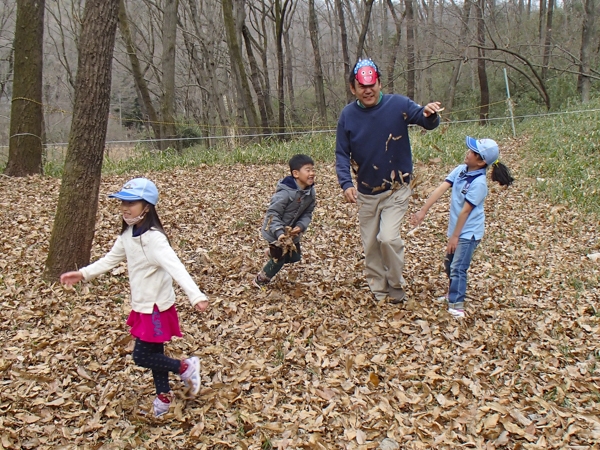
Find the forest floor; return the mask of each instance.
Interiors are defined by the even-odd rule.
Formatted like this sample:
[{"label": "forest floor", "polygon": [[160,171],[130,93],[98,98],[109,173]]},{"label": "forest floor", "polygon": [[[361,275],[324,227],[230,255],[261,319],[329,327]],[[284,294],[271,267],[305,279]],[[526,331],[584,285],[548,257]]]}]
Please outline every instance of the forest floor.
[{"label": "forest floor", "polygon": [[[302,244],[303,261],[285,268],[265,291],[254,288],[251,280],[265,262],[265,243],[258,237],[262,218],[277,180],[288,173],[285,165],[209,167],[145,174],[156,182],[162,194],[157,208],[175,249],[212,304],[204,314],[193,310],[179,289],[177,303],[184,337],[167,344],[167,353],[178,358],[196,353],[202,360],[202,390],[196,398],[188,398],[177,376],[171,378],[176,398],[169,414],[156,420],[149,412],[154,395],[150,373],[131,362],[132,344],[125,321],[129,312],[128,285],[125,266],[73,290],[41,281],[60,184],[58,179],[36,177],[17,179],[0,177],[1,314],[0,399],[0,449],[114,448],[359,449],[455,449],[597,449],[600,441],[600,287],[600,265],[585,256],[598,248],[598,220],[564,205],[551,205],[535,192],[536,179],[526,178],[520,167],[519,140],[507,143],[502,155],[518,180],[507,190],[491,184],[486,204],[487,230],[471,265],[466,319],[454,320],[435,298],[443,294],[447,283],[442,267],[448,214],[448,197],[441,199],[413,235],[405,219],[407,302],[401,305],[374,302],[365,283],[356,207],[343,202],[332,165],[317,165],[318,206]],[[92,260],[108,252],[121,227],[117,202],[106,197],[131,177],[103,177]],[[415,168],[423,183],[409,211],[410,215],[452,168],[431,160]]]}]

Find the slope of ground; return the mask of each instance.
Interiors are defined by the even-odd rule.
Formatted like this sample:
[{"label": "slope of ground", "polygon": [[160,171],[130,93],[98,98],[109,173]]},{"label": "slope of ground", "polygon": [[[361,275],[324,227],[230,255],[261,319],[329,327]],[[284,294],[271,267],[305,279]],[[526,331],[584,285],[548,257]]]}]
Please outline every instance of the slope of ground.
[{"label": "slope of ground", "polygon": [[[585,255],[598,247],[597,222],[566,207],[555,207],[539,199],[519,167],[516,149],[504,154],[518,181],[508,190],[492,187],[486,203],[487,234],[477,251],[471,268],[466,320],[455,321],[434,298],[443,294],[446,284],[442,269],[447,221],[447,197],[431,210],[423,225],[410,236],[407,220],[402,231],[406,239],[409,301],[405,305],[375,304],[365,284],[356,207],[343,202],[332,165],[318,167],[318,206],[303,242],[303,261],[282,271],[266,291],[255,289],[250,281],[264,262],[264,242],[258,237],[262,217],[275,184],[288,170],[283,166],[210,167],[145,174],[155,180],[161,192],[158,210],[176,251],[212,302],[205,314],[194,312],[178,290],[178,306],[184,337],[166,345],[172,357],[201,356],[203,388],[196,399],[187,398],[180,382],[172,377],[176,401],[168,416],[156,420],[148,414],[154,394],[150,374],[131,361],[132,344],[125,322],[129,309],[125,266],[74,290],[41,281],[60,180],[36,177],[24,179],[0,178],[1,309],[0,336],[3,346],[0,362],[0,448],[264,448],[365,449],[388,445],[405,449],[596,448],[600,440],[598,347],[600,266]],[[103,180],[93,259],[108,251],[119,230],[118,203],[105,197],[120,188],[126,177],[108,177]],[[433,161],[416,169],[423,182],[410,212],[450,169]]]}]

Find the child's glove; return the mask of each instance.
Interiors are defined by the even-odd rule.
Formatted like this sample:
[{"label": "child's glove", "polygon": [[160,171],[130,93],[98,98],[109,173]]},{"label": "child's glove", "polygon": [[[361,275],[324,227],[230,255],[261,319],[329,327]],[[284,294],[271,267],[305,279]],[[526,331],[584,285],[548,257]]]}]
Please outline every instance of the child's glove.
[{"label": "child's glove", "polygon": [[269,247],[270,257],[276,261],[278,261],[283,255],[283,250],[279,245],[278,247],[279,241],[276,242],[269,245]]}]

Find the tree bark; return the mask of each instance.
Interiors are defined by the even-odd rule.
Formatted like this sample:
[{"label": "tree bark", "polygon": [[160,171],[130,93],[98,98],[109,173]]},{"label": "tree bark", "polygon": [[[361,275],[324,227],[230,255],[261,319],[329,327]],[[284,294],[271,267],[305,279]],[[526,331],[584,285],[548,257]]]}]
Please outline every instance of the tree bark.
[{"label": "tree bark", "polygon": [[363,54],[365,44],[366,36],[368,31],[372,9],[374,0],[365,0],[365,10],[362,24],[361,31],[358,41],[356,54],[357,58],[361,58]]},{"label": "tree bark", "polygon": [[551,48],[552,42],[552,26],[553,18],[554,0],[548,0],[548,4],[545,35],[543,59],[541,76],[544,81],[547,81],[549,63],[550,59]]},{"label": "tree bark", "polygon": [[48,280],[56,280],[61,273],[83,267],[89,263],[94,231],[110,102],[111,72],[118,13],[119,0],[86,0],[79,46],[79,53],[72,124],[62,180],[44,276]]},{"label": "tree bark", "polygon": [[343,7],[342,0],[335,0],[335,3],[338,15],[338,21],[340,30],[342,51],[342,55],[344,66],[344,83],[346,87],[346,99],[348,103],[352,101],[354,97],[350,89],[348,82],[351,68],[348,48],[348,44],[347,31],[345,21],[345,17]]},{"label": "tree bark", "polygon": [[407,96],[412,99],[415,95],[415,87],[416,89],[415,80],[415,18],[413,4],[413,0],[405,0],[406,15],[407,23],[407,77],[406,75],[407,83]]},{"label": "tree bark", "polygon": [[478,60],[477,64],[480,89],[480,96],[479,119],[481,125],[485,125],[488,119],[489,111],[490,96],[486,68],[485,52],[484,48],[485,42],[485,27],[484,14],[485,0],[479,0],[476,11],[477,17],[477,37],[479,45],[478,50]]},{"label": "tree bark", "polygon": [[301,120],[298,116],[296,108],[296,103],[294,86],[293,75],[293,59],[292,61],[293,54],[290,40],[289,27],[284,27],[284,32],[285,58],[285,78],[288,94],[289,111],[291,111],[291,115],[292,123],[299,125]]},{"label": "tree bark", "polygon": [[24,176],[42,173],[43,129],[42,82],[43,60],[43,41],[45,0],[18,0],[17,5],[17,15],[14,42],[14,68],[13,87],[9,133],[9,155],[5,172],[8,176]]},{"label": "tree bark", "polygon": [[175,50],[176,42],[178,0],[164,0],[164,5],[162,35],[162,88],[161,111],[161,133],[162,139],[169,139],[160,141],[160,146],[161,150],[165,150],[170,147],[180,150],[181,146],[177,140],[173,140],[177,135],[175,123],[175,74],[176,54]]},{"label": "tree bark", "polygon": [[321,124],[327,124],[327,115],[325,94],[324,87],[324,81],[319,44],[319,34],[317,17],[315,9],[315,0],[309,0],[308,6],[309,10],[308,22],[311,44],[312,45],[315,62],[315,73],[314,82],[317,108]]},{"label": "tree bark", "polygon": [[[223,90],[219,83],[218,78],[217,66],[214,55],[214,37],[203,34],[200,23],[198,9],[196,4],[197,0],[188,0],[191,21],[194,29],[194,34],[186,33],[183,34],[185,44],[188,49],[189,56],[193,67],[192,71],[198,86],[201,87],[207,83],[206,77],[208,80],[208,87],[204,90],[206,103],[213,106],[203,109],[206,110],[205,115],[211,118],[218,118],[221,125],[221,130],[226,130],[231,126],[230,118],[227,114],[223,99]],[[209,122],[209,126],[205,131],[207,136],[211,136],[215,131],[210,129],[210,125],[216,125],[216,120]],[[200,49],[197,48],[196,41],[198,42]],[[199,56],[198,51],[202,56],[202,61]],[[196,37],[192,43],[192,36]],[[211,146],[210,139],[208,145]]]},{"label": "tree bark", "polygon": [[283,5],[281,0],[275,0],[275,23],[276,45],[277,62],[278,72],[278,117],[278,133],[285,133],[285,107],[284,84],[284,66],[283,43],[284,22],[288,7],[290,6],[290,0],[283,0]]},{"label": "tree bark", "polygon": [[543,47],[545,40],[544,34],[545,30],[546,6],[546,0],[539,0],[539,13],[538,32],[539,44]]},{"label": "tree bark", "polygon": [[135,85],[138,92],[143,109],[146,113],[155,138],[161,142],[161,129],[158,115],[151,99],[150,92],[142,71],[141,66],[133,39],[131,33],[125,4],[125,0],[119,0],[119,9],[118,20],[120,32],[125,44],[131,67]]},{"label": "tree bark", "polygon": [[239,96],[241,100],[248,125],[255,131],[258,125],[258,118],[255,111],[246,73],[243,62],[243,58],[238,37],[237,25],[234,14],[233,0],[222,0],[222,10],[226,33],[226,37],[231,59],[232,67],[238,90]]},{"label": "tree bark", "polygon": [[253,52],[251,36],[247,26],[243,23],[242,28],[242,34],[250,67],[250,80],[256,94],[259,112],[261,118],[262,130],[263,134],[270,134],[271,132],[269,122],[269,117],[267,111],[267,105],[266,98],[268,94],[264,90],[260,80],[260,76],[258,64]]},{"label": "tree bark", "polygon": [[[4,77],[0,81],[0,97],[4,95],[8,95],[6,91],[6,85],[10,82],[12,82],[12,76],[15,74],[13,73],[14,67],[14,43],[13,46],[9,51],[7,59],[6,58],[7,64],[7,72]],[[13,85],[13,92],[14,90],[14,83]]]},{"label": "tree bark", "polygon": [[583,103],[587,103],[590,99],[591,83],[590,73],[591,69],[591,48],[593,36],[595,36],[595,0],[584,0],[584,14],[582,28],[582,33],[580,57],[581,62],[580,67],[580,73],[578,77],[578,82],[577,86]]},{"label": "tree bark", "polygon": [[394,74],[397,55],[400,47],[401,42],[402,30],[401,26],[404,19],[404,13],[400,18],[396,13],[392,0],[387,0],[387,4],[393,19],[395,26],[395,33],[389,54],[388,69],[387,68],[388,76],[388,80],[387,87],[390,92],[394,92],[394,85],[395,79]]},{"label": "tree bark", "polygon": [[265,104],[270,127],[275,121],[275,117],[272,103],[271,88],[269,73],[270,73],[268,61],[268,42],[267,19],[268,14],[265,5],[261,2],[262,7],[260,12],[261,14],[259,23],[257,23],[257,29],[260,29],[260,42],[262,45],[255,41],[256,48],[259,49],[263,75],[263,79],[265,95]]},{"label": "tree bark", "polygon": [[459,59],[454,65],[449,83],[445,105],[444,105],[448,111],[448,115],[452,109],[456,91],[456,87],[460,78],[462,67],[466,58],[467,51],[466,40],[468,29],[468,23],[470,15],[471,5],[471,0],[464,0],[464,3],[461,18],[462,23],[459,38],[459,48],[464,48],[464,57]]}]

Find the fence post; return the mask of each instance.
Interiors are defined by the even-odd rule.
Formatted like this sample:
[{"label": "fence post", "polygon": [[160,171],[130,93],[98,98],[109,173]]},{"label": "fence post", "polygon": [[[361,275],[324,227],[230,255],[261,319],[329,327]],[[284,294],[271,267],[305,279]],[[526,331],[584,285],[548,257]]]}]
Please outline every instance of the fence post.
[{"label": "fence post", "polygon": [[512,102],[510,95],[510,93],[508,81],[506,67],[502,70],[504,71],[504,75],[506,87],[507,95],[507,100],[511,122],[512,125],[513,137],[516,137],[516,133],[515,128],[513,111]]}]

